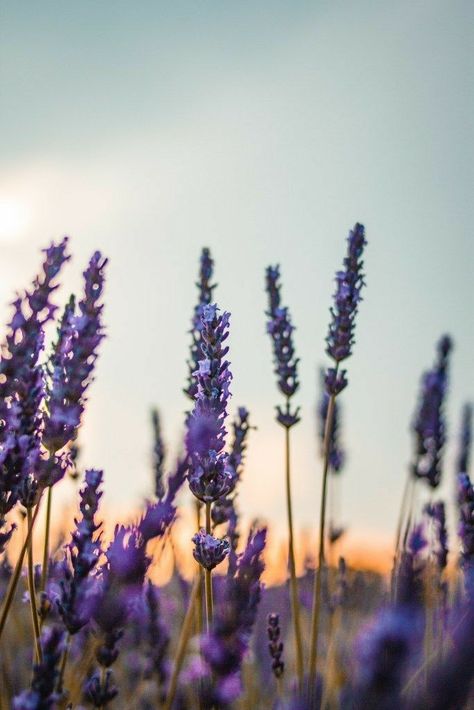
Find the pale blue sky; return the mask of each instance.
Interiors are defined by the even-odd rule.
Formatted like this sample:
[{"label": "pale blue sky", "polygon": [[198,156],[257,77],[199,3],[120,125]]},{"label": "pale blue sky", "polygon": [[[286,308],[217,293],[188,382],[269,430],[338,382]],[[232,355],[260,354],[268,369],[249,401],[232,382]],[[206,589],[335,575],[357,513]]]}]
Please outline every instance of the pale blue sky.
[{"label": "pale blue sky", "polygon": [[[186,402],[181,394],[189,341],[186,333],[195,298],[194,284],[200,247],[210,246],[216,260],[217,301],[232,314],[231,358],[234,375],[234,405],[247,404],[256,424],[241,500],[248,515],[262,513],[274,521],[283,519],[282,433],[273,419],[273,406],[278,402],[264,322],[263,270],[268,263],[281,263],[284,301],[289,304],[297,327],[295,338],[301,361],[301,391],[297,397],[304,419],[294,432],[296,516],[299,526],[316,524],[320,475],[313,414],[319,363],[325,363],[324,346],[334,271],[342,260],[347,231],[356,220],[365,222],[369,243],[366,260],[367,288],[358,323],[356,351],[349,365],[350,386],[344,396],[344,437],[349,453],[343,487],[343,517],[353,530],[388,535],[393,531],[410,450],[409,426],[421,371],[432,363],[434,342],[443,331],[451,332],[456,342],[449,407],[451,436],[457,431],[461,402],[474,397],[473,364],[474,347],[472,277],[474,265],[472,190],[472,3],[460,1],[342,2],[6,2],[0,7],[0,188],[1,304],[30,279],[38,263],[38,247],[67,232],[76,258],[64,274],[65,290],[73,289],[90,252],[98,247],[110,256],[106,316],[109,338],[103,349],[82,438],[85,464],[105,467],[108,504],[130,505],[149,491],[149,406],[156,403],[162,410],[166,435],[176,445]],[[2,205],[14,223],[2,226]],[[450,466],[446,469],[445,491],[450,496]]]}]

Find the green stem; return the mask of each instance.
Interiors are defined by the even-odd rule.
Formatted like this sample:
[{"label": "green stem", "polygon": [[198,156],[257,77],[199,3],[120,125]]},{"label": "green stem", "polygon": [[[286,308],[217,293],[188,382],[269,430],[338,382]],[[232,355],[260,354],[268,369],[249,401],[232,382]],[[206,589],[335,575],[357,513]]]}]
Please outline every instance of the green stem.
[{"label": "green stem", "polygon": [[174,662],[173,671],[170,681],[167,696],[162,710],[171,710],[172,705],[175,697],[180,671],[184,660],[187,644],[191,634],[195,605],[201,589],[201,576],[197,575],[195,579],[192,591],[188,603],[186,614],[182,625]]},{"label": "green stem", "polygon": [[[210,569],[205,569],[205,586],[206,608],[206,627],[208,633],[212,624],[213,612],[212,578],[212,573]],[[206,533],[211,535],[211,503],[206,501]]]},{"label": "green stem", "polygon": [[[324,560],[325,531],[327,488],[329,465],[330,444],[332,432],[336,394],[331,394],[328,405],[325,427],[324,438],[324,459],[320,516],[319,541],[318,564],[318,568],[315,574],[313,593],[313,606],[311,624],[310,649],[309,674],[310,692],[313,687],[317,675],[318,645],[318,639],[320,628],[322,577],[322,572]],[[336,377],[338,367],[336,364]]]},{"label": "green stem", "polygon": [[302,683],[304,670],[303,665],[302,640],[300,622],[300,610],[294,548],[294,537],[291,486],[290,447],[290,427],[285,427],[285,469],[286,491],[287,515],[289,538],[289,560],[291,605],[295,640],[296,660],[296,671],[300,687]]},{"label": "green stem", "polygon": [[48,486],[46,514],[44,546],[43,554],[42,571],[40,587],[40,593],[45,590],[48,573],[49,553],[50,524],[51,520],[52,500],[52,487]]},{"label": "green stem", "polygon": [[14,597],[17,585],[19,580],[24,559],[31,537],[33,529],[39,511],[41,496],[39,499],[29,527],[19,555],[16,563],[15,568],[8,587],[0,614],[0,639],[3,632],[6,622]]},{"label": "green stem", "polygon": [[27,507],[27,514],[28,527],[27,564],[28,589],[30,601],[30,605],[35,647],[37,661],[42,664],[42,653],[40,637],[40,630],[38,614],[36,602],[36,594],[34,578],[33,556],[32,533],[32,515],[31,508]]}]

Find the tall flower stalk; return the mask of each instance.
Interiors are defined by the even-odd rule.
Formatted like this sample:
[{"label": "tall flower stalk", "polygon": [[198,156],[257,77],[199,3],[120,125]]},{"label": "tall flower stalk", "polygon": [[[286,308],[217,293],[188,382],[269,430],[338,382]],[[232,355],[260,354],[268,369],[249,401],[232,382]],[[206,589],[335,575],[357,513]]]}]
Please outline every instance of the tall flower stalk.
[{"label": "tall flower stalk", "polygon": [[213,607],[211,570],[225,558],[229,550],[228,542],[214,537],[211,532],[211,509],[212,503],[229,495],[235,486],[237,476],[228,453],[224,451],[226,435],[225,421],[227,414],[227,405],[230,395],[229,387],[232,377],[226,357],[228,348],[225,342],[228,336],[229,314],[225,312],[219,315],[217,306],[213,303],[203,307],[202,313],[201,346],[201,355],[195,375],[196,381],[195,407],[188,420],[187,448],[190,462],[188,478],[190,488],[195,497],[205,505],[205,530],[201,530],[193,537],[195,558],[204,569],[205,575],[206,617],[208,630],[211,624]]},{"label": "tall flower stalk", "polygon": [[326,352],[333,362],[333,366],[328,368],[325,379],[326,391],[329,396],[323,445],[324,455],[319,535],[318,566],[314,581],[310,644],[309,675],[310,689],[314,686],[317,673],[318,647],[318,640],[320,625],[322,578],[322,572],[325,555],[327,483],[331,457],[331,446],[336,396],[347,386],[346,372],[339,367],[352,353],[352,348],[355,341],[355,321],[361,299],[361,291],[364,284],[363,264],[362,255],[366,245],[365,230],[362,224],[356,223],[348,238],[348,246],[342,269],[336,273],[336,290],[334,296],[334,306],[330,309],[331,317],[328,335],[326,339],[327,347]]},{"label": "tall flower stalk", "polygon": [[294,546],[294,537],[291,472],[290,430],[299,420],[299,408],[292,409],[291,400],[299,386],[297,367],[299,360],[295,354],[293,339],[294,326],[292,322],[288,308],[281,305],[280,282],[280,270],[278,265],[268,267],[266,271],[266,289],[268,297],[268,309],[266,313],[269,318],[267,325],[267,331],[272,339],[274,364],[278,388],[285,398],[285,407],[277,406],[277,420],[285,429],[285,474],[287,518],[289,541],[288,557],[289,561],[291,603],[296,655],[296,669],[299,682],[302,683],[304,671],[303,662],[303,649],[300,619],[300,608]]}]

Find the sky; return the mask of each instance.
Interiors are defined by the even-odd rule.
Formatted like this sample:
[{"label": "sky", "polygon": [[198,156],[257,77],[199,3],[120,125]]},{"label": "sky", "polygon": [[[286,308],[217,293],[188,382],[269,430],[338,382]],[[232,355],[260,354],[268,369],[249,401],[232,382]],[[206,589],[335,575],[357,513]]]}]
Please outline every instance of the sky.
[{"label": "sky", "polygon": [[40,263],[40,248],[68,233],[74,258],[64,271],[58,303],[81,286],[80,276],[93,250],[100,249],[109,257],[105,314],[107,333],[80,438],[83,465],[105,468],[105,505],[121,511],[132,510],[151,490],[149,410],[155,404],[161,411],[171,466],[178,448],[187,404],[183,390],[200,249],[209,246],[216,261],[216,302],[231,313],[230,357],[234,377],[231,410],[246,404],[258,429],[252,432],[240,504],[246,517],[262,516],[284,532],[283,432],[274,419],[274,407],[279,403],[265,323],[264,268],[269,264],[281,264],[284,302],[291,308],[300,363],[301,388],[295,398],[303,420],[293,431],[294,508],[298,529],[316,529],[321,475],[315,416],[319,366],[328,364],[324,349],[335,270],[341,266],[348,231],[357,220],[366,224],[368,243],[365,262],[367,286],[357,322],[356,346],[348,366],[349,386],[341,398],[347,464],[340,483],[341,515],[350,540],[378,541],[392,539],[412,447],[409,430],[421,372],[432,364],[436,339],[448,331],[455,340],[448,407],[449,437],[442,494],[452,500],[454,455],[462,403],[473,398],[473,159],[472,4],[461,0],[378,3],[372,1],[254,2],[33,2],[4,0],[0,7],[0,315],[6,324],[13,294],[31,281]]}]

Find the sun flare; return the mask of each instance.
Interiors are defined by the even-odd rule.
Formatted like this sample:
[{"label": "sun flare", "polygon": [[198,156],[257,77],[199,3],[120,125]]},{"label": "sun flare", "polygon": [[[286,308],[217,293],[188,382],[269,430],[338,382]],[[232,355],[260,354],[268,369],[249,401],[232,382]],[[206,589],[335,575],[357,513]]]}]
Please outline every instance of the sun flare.
[{"label": "sun flare", "polygon": [[19,201],[11,198],[0,196],[0,243],[12,243],[23,236],[29,222],[29,216],[27,207]]}]

